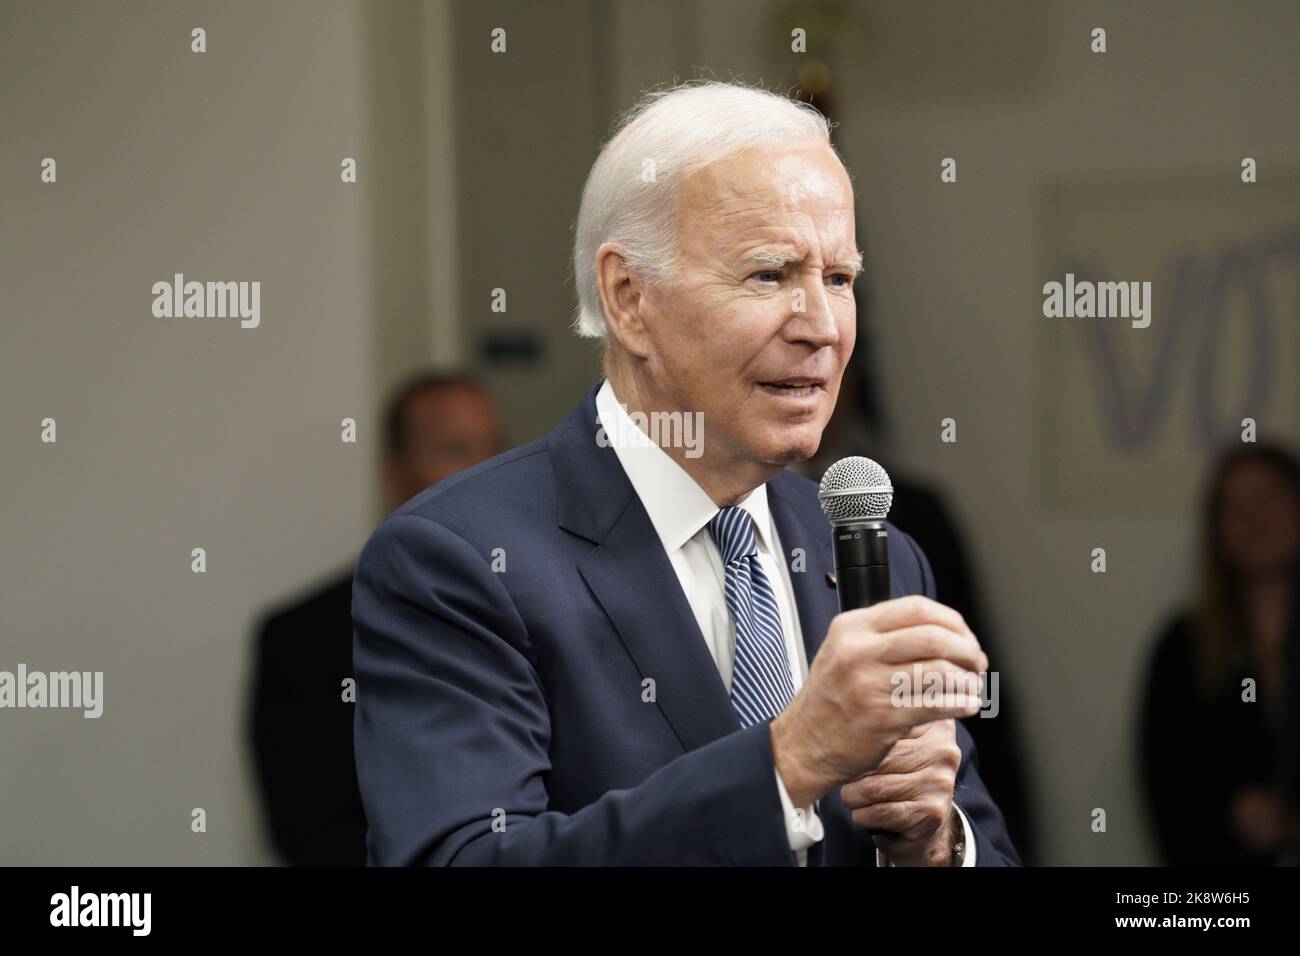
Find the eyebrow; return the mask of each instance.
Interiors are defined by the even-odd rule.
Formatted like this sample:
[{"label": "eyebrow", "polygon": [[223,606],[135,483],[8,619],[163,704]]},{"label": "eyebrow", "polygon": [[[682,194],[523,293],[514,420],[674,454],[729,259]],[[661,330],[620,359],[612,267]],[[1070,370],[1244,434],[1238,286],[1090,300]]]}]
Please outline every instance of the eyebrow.
[{"label": "eyebrow", "polygon": [[[743,257],[740,264],[747,265],[754,264],[766,266],[775,269],[779,269],[791,262],[796,260],[793,254],[771,251],[760,251]],[[855,276],[861,274],[864,268],[863,263],[863,254],[858,250],[849,256],[830,264],[827,268],[848,268],[852,270]]]}]

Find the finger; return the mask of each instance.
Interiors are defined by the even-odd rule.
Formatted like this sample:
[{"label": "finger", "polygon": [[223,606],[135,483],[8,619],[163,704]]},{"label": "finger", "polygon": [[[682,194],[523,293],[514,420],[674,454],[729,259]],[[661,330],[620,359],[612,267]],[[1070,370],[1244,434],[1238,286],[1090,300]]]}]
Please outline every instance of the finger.
[{"label": "finger", "polygon": [[[875,767],[854,779],[862,779],[866,777],[909,772],[924,766],[927,761],[926,754],[934,748],[915,743],[917,738],[899,740]],[[931,723],[920,726],[932,726]]]},{"label": "finger", "polygon": [[852,779],[860,780],[870,776],[915,772],[934,764],[945,764],[954,768],[959,767],[961,760],[961,751],[956,741],[953,721],[949,719],[927,723],[920,726],[931,730],[919,737],[900,738],[874,768]]},{"label": "finger", "polygon": [[913,801],[938,792],[950,800],[955,786],[955,770],[950,767],[939,767],[927,772],[924,764],[915,771],[880,774],[875,773],[843,785],[840,795],[842,802],[851,809],[861,808],[879,803],[893,803]]},{"label": "finger", "polygon": [[876,630],[883,632],[920,624],[932,624],[939,625],[958,633],[963,633],[973,636],[963,617],[954,609],[922,595],[911,595],[882,602],[850,613],[861,615],[863,620]]},{"label": "finger", "polygon": [[955,736],[955,722],[951,719],[934,721],[910,728],[900,739],[920,739],[932,733],[950,732]]},{"label": "finger", "polygon": [[958,662],[947,659],[917,660],[909,665],[893,665],[888,675],[891,705],[896,708],[926,706],[933,704],[950,705],[960,698],[981,699],[981,682],[979,673],[967,669]]},{"label": "finger", "polygon": [[988,670],[988,661],[976,638],[967,632],[959,633],[937,624],[923,624],[891,630],[882,634],[873,645],[876,659],[888,664],[904,664],[932,658],[943,658],[957,661],[965,668],[979,672]]},{"label": "finger", "polygon": [[898,725],[915,726],[937,721],[964,719],[976,716],[983,708],[983,703],[980,698],[964,694],[940,695],[928,702],[924,699],[899,707],[897,717]]},{"label": "finger", "polygon": [[917,801],[907,801],[896,803],[879,803],[853,810],[852,817],[854,824],[861,827],[881,829],[906,839],[912,829],[926,822],[930,816],[929,808],[925,803]]},{"label": "finger", "polygon": [[960,763],[961,751],[954,739],[946,739],[942,736],[937,736],[918,741],[899,742],[880,763],[856,779],[900,773],[914,773],[936,764],[958,767]]}]

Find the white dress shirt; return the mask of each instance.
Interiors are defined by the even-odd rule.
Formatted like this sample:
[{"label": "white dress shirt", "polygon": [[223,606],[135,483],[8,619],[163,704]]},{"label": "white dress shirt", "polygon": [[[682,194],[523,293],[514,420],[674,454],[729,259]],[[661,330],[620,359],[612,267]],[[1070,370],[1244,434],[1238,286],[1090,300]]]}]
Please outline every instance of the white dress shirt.
[{"label": "white dress shirt", "polygon": [[[632,434],[637,428],[606,379],[596,394],[596,411],[620,463],[648,515],[667,554],[725,687],[730,691],[735,652],[735,628],[725,601],[725,571],[721,556],[707,525],[720,508],[674,459],[652,442],[634,443],[616,441],[617,436]],[[780,616],[795,693],[802,687],[808,666],[788,568],[767,500],[765,484],[755,489],[738,507],[748,512],[754,522],[757,559],[772,586]],[[778,771],[774,781],[783,808],[787,839],[801,866],[806,866],[807,849],[825,836],[815,803],[797,813]],[[975,845],[966,817],[959,811],[965,834],[965,866],[974,866]],[[877,865],[888,865],[878,850]]]}]

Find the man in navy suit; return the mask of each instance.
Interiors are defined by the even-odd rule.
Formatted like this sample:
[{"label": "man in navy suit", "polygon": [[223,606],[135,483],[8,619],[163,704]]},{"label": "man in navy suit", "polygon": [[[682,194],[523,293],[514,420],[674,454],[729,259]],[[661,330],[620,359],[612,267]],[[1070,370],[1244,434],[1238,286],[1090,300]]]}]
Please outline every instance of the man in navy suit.
[{"label": "man in navy suit", "polygon": [[603,340],[605,378],[548,437],[483,463],[416,496],[381,524],[363,551],[354,580],[357,766],[372,864],[710,865],[1017,865],[1001,816],[978,777],[973,742],[957,720],[979,712],[979,695],[899,696],[900,674],[969,687],[988,662],[959,614],[935,601],[929,562],[908,535],[888,525],[893,600],[838,615],[828,523],[816,501],[816,485],[783,469],[815,453],[853,346],[856,310],[851,286],[862,265],[855,241],[851,183],[815,110],[772,94],[729,84],[702,83],[653,94],[631,113],[598,157],[585,187],[574,241],[580,333]]}]

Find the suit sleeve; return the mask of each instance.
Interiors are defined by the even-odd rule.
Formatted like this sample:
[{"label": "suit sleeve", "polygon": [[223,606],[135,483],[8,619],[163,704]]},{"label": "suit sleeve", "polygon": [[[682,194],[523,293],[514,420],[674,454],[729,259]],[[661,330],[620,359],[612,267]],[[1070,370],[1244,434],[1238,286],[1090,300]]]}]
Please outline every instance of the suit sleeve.
[{"label": "suit sleeve", "polygon": [[318,639],[322,635],[307,633],[305,642],[299,629],[308,623],[280,616],[267,619],[258,633],[250,731],[268,830],[283,861],[294,866],[362,865],[363,861],[363,828],[354,781],[352,746],[347,721],[341,722],[335,711],[351,706],[341,701],[340,680],[326,663],[334,658]]},{"label": "suit sleeve", "polygon": [[1204,769],[1206,759],[1204,738],[1192,731],[1196,707],[1192,691],[1196,679],[1186,619],[1174,620],[1163,635],[1151,659],[1146,676],[1146,690],[1141,713],[1142,781],[1163,864],[1175,866],[1192,866],[1231,860],[1233,853],[1231,832],[1227,824],[1227,789],[1217,780],[1207,779]]},{"label": "suit sleeve", "polygon": [[550,721],[546,694],[525,623],[488,560],[462,538],[432,519],[409,513],[390,516],[371,538],[360,558],[353,587],[354,661],[357,683],[355,738],[358,778],[368,823],[368,859],[372,865],[631,865],[692,864],[795,865],[786,836],[767,722],[757,724],[677,757],[634,787],[611,791],[573,813],[548,809]]},{"label": "suit sleeve", "polygon": [[[972,831],[976,846],[976,866],[1020,866],[1021,862],[1008,834],[1004,819],[978,774],[978,756],[974,741],[962,721],[956,722],[956,739],[963,756],[954,785],[954,801],[960,808]],[[910,536],[900,532],[914,553],[920,567],[924,595],[936,599],[934,578],[928,561],[923,551]]]}]

